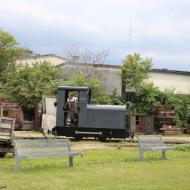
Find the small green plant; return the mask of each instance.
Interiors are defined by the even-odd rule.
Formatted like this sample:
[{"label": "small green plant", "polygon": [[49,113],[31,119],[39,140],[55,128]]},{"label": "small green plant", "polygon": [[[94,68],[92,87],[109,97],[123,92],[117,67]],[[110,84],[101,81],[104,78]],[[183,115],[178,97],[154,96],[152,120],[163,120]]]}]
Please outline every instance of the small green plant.
[{"label": "small green plant", "polygon": [[185,151],[190,151],[190,144],[184,144],[176,146],[176,150],[183,151],[187,152]]}]

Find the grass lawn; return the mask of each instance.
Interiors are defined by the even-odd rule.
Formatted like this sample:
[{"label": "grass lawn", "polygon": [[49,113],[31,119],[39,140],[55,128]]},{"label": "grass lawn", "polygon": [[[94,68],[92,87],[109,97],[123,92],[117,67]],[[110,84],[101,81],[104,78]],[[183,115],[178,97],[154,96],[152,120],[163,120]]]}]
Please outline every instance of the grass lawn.
[{"label": "grass lawn", "polygon": [[96,190],[124,190],[122,189],[131,190],[190,190],[190,152],[174,151],[168,151],[167,154],[168,160],[161,160],[161,152],[155,153],[145,153],[145,161],[141,162],[138,161],[138,155],[137,148],[122,148],[114,147],[109,149],[93,150],[88,150],[84,152],[84,158],[76,157],[74,160],[74,168],[67,168],[67,158],[61,158],[41,159],[26,161],[22,161],[22,172],[18,173],[15,172],[15,163],[14,158],[6,158],[0,159],[0,188],[4,186],[6,190],[63,190],[85,190],[89,189]]}]

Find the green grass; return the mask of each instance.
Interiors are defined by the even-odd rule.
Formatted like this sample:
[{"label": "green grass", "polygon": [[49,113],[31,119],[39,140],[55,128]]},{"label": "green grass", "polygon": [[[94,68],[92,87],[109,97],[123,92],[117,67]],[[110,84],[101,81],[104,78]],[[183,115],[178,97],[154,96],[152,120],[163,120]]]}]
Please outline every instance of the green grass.
[{"label": "green grass", "polygon": [[182,145],[177,145],[176,148],[177,150],[182,151],[190,151],[190,144],[180,144]]},{"label": "green grass", "polygon": [[151,153],[145,153],[145,161],[141,162],[138,161],[138,153],[136,148],[113,147],[112,149],[107,149],[84,151],[84,158],[76,157],[74,160],[74,168],[67,168],[67,158],[40,159],[27,161],[22,161],[21,165],[22,167],[22,172],[18,173],[15,172],[15,163],[14,158],[8,158],[0,159],[0,187],[6,187],[6,190],[60,190],[90,190],[88,189],[97,190],[121,190],[125,189],[130,190],[190,190],[190,152],[176,151],[168,151],[167,154],[168,160],[161,160],[161,152]]}]

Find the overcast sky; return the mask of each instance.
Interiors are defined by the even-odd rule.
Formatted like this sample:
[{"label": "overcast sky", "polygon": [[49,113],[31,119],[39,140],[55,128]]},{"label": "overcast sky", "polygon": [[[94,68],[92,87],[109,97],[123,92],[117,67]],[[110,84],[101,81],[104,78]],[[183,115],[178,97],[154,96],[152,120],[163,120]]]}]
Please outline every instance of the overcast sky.
[{"label": "overcast sky", "polygon": [[99,0],[0,0],[0,28],[13,34],[21,45],[30,49],[39,54],[56,54],[60,56],[65,56],[65,48],[75,47],[82,50],[87,48],[96,51],[109,50],[109,56],[106,63],[110,64],[121,65],[124,58],[127,54],[134,52],[138,52],[144,57],[153,57],[154,68],[165,68],[175,70],[190,70],[190,0]]}]

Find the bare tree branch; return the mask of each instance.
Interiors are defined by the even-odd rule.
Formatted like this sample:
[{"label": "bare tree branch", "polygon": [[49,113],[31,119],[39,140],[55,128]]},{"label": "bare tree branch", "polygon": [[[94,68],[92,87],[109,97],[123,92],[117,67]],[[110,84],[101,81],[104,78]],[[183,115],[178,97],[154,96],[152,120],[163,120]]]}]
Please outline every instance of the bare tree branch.
[{"label": "bare tree branch", "polygon": [[[89,49],[85,49],[85,51],[83,51],[75,47],[70,47],[72,48],[68,48],[65,50],[67,58],[71,60],[72,64],[76,65],[75,66],[75,72],[83,72],[88,78],[92,78],[94,74],[95,76],[96,65],[104,65],[109,54],[109,50],[97,51],[96,52]],[[97,73],[96,74],[97,76]]]}]

